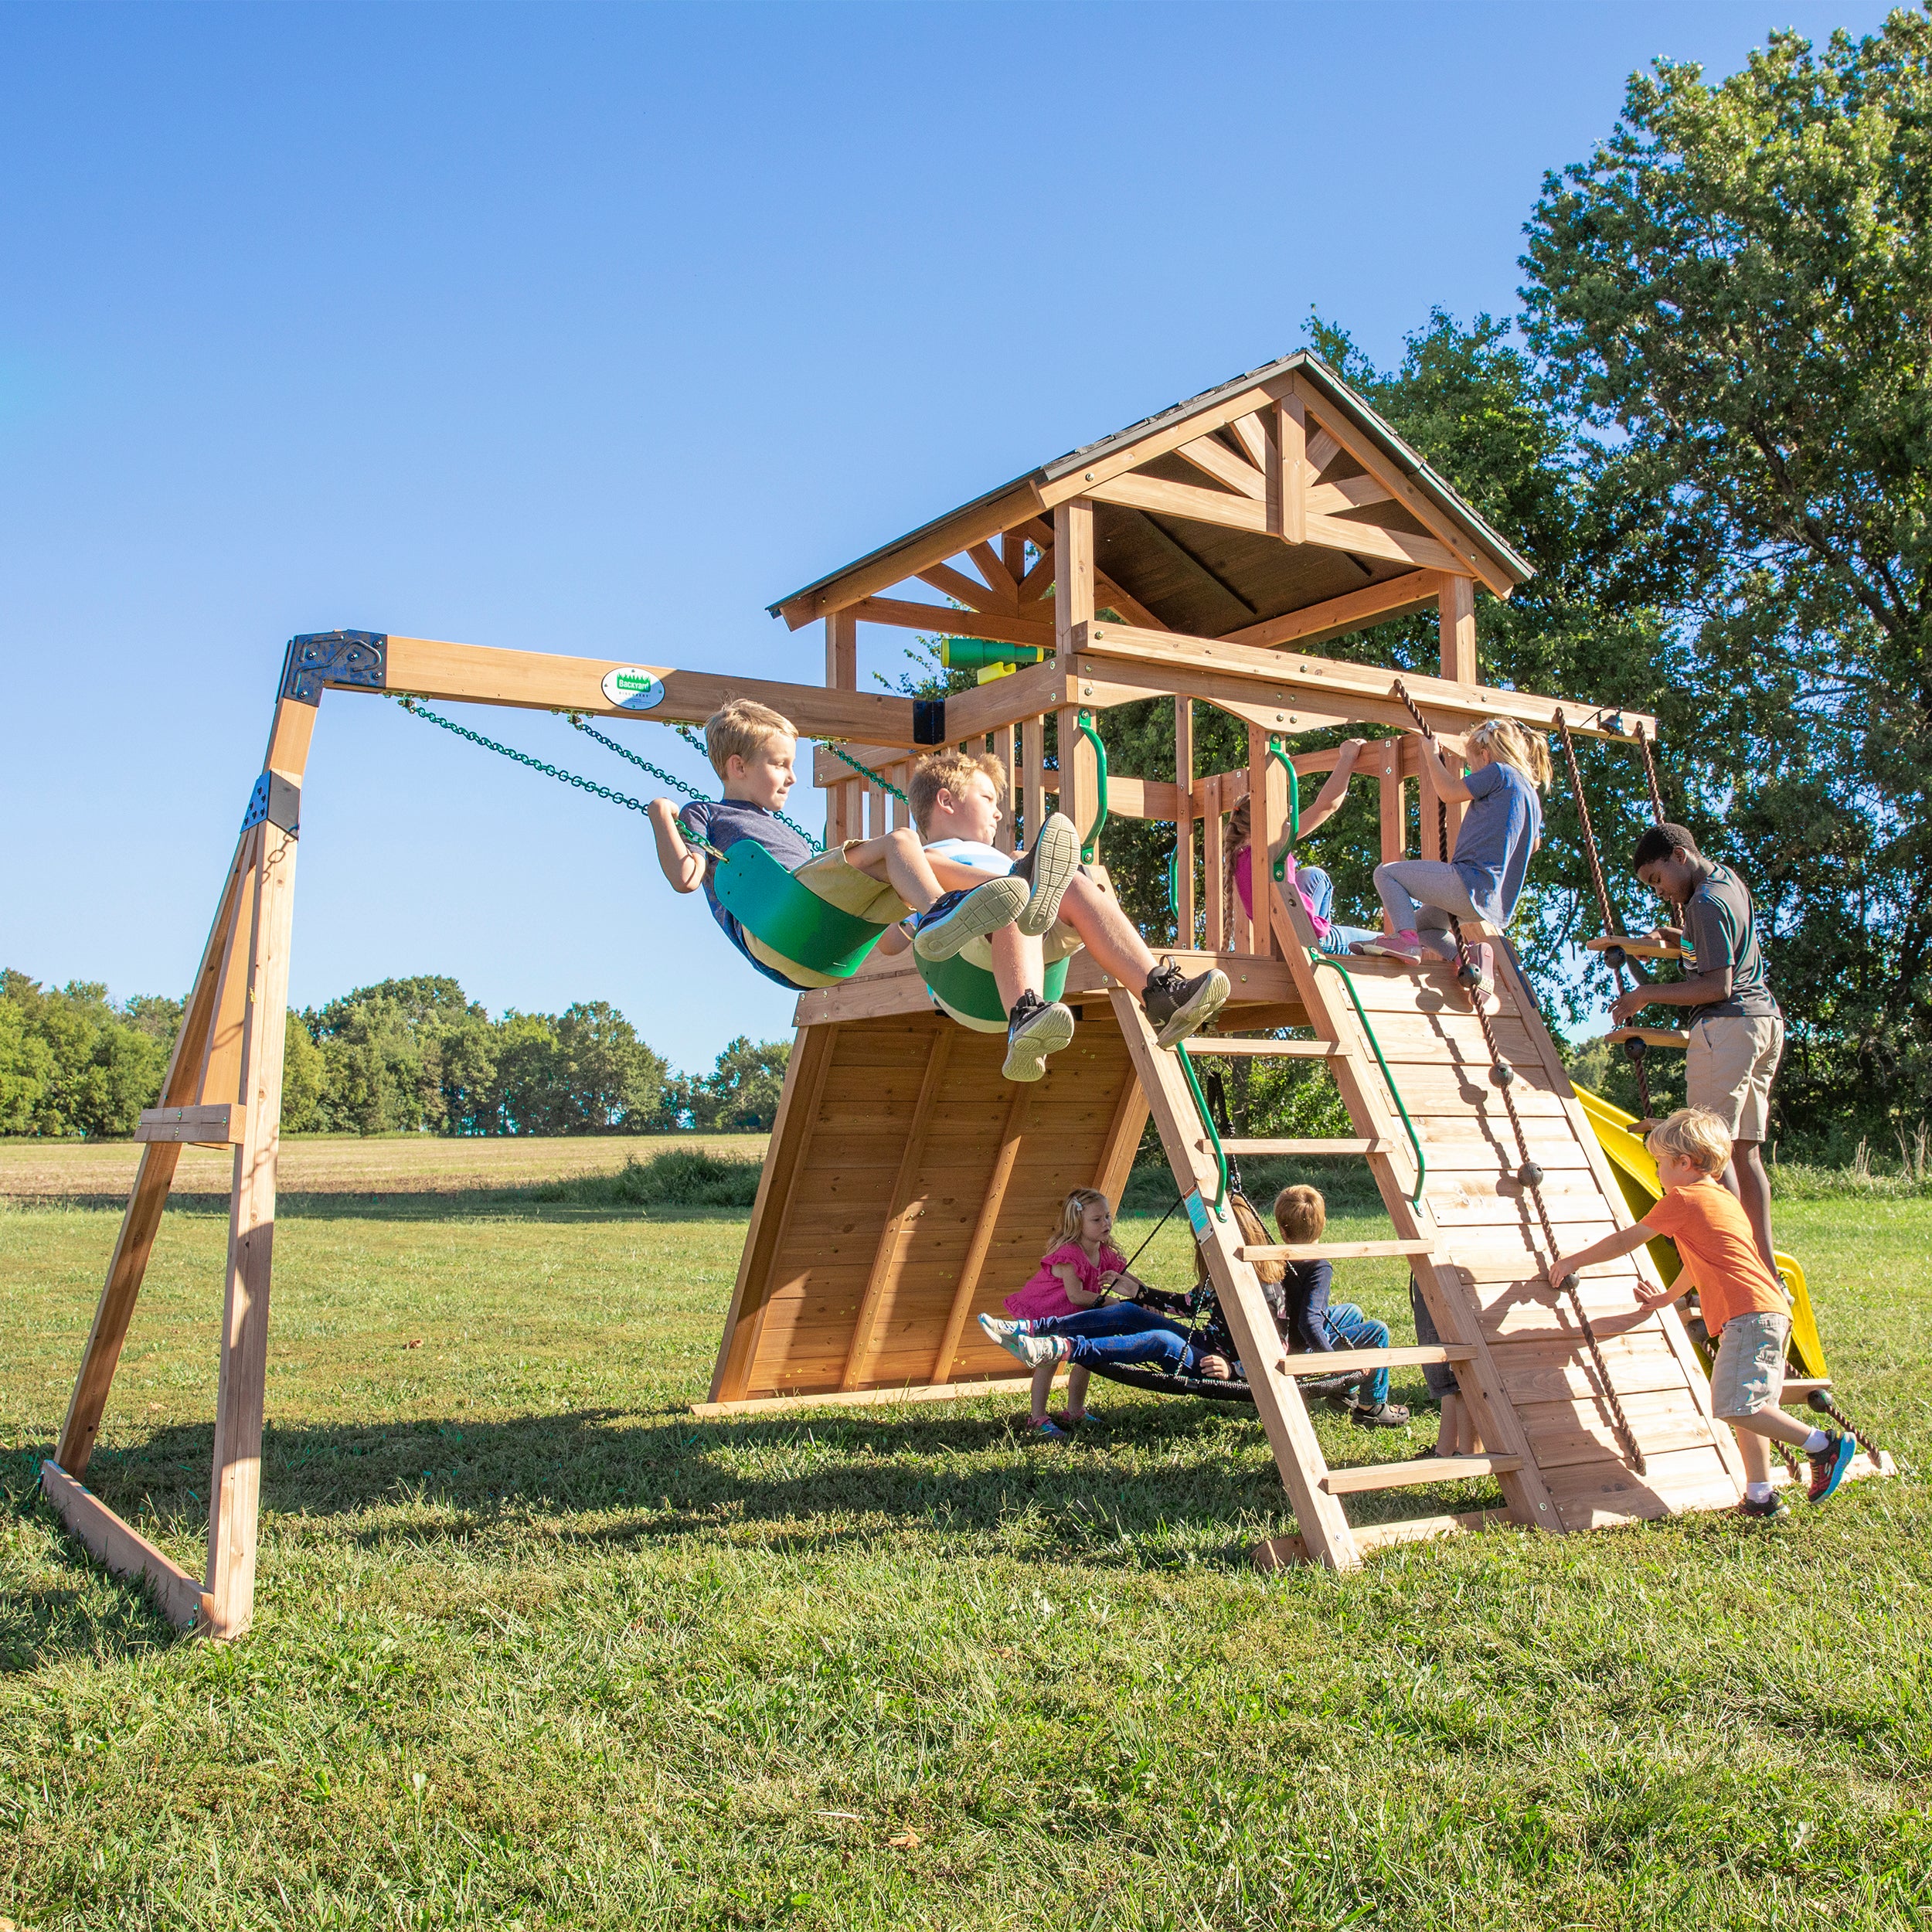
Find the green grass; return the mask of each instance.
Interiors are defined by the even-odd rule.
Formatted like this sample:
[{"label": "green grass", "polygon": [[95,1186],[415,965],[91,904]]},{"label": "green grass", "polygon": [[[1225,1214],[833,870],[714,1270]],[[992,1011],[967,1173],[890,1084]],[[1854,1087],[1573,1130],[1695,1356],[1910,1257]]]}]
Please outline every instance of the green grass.
[{"label": "green grass", "polygon": [[[79,1556],[35,1494],[114,1231],[111,1213],[56,1202],[0,1214],[0,1911],[25,1927],[488,1926],[904,1927],[1932,1926],[1931,1524],[1917,1481],[1864,1484],[1769,1531],[1711,1517],[1562,1539],[1506,1532],[1379,1557],[1354,1576],[1253,1574],[1247,1547],[1289,1522],[1252,1417],[1116,1392],[1103,1433],[1063,1448],[1022,1440],[1014,1400],[699,1423],[685,1410],[704,1391],[743,1230],[741,1213],[538,1201],[523,1192],[297,1196],[278,1228],[257,1628],[231,1648],[177,1639],[141,1594]],[[201,1561],[223,1217],[212,1202],[170,1217],[89,1480],[191,1569]],[[1805,1260],[1843,1397],[1910,1470],[1932,1450],[1932,1202],[1784,1204],[1779,1240]],[[1352,1266],[1348,1291],[1407,1332],[1397,1264]],[[1430,1433],[1364,1440],[1318,1423],[1337,1458],[1413,1454]],[[1180,1279],[1184,1243],[1172,1223],[1149,1254],[1158,1279]],[[1474,1485],[1389,1502],[1390,1514],[1481,1501]]]}]

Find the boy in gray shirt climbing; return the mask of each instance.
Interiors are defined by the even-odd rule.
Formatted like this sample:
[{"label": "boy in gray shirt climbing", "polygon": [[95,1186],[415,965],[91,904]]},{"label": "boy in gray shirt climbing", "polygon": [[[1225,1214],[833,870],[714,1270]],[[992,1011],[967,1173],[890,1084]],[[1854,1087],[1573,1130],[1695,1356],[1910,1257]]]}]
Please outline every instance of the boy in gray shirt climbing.
[{"label": "boy in gray shirt climbing", "polygon": [[1770,1090],[1784,1044],[1784,1020],[1767,981],[1751,896],[1736,872],[1702,855],[1686,828],[1666,822],[1652,827],[1639,838],[1631,862],[1639,881],[1682,910],[1683,977],[1679,982],[1642,985],[1619,995],[1611,1010],[1617,1025],[1626,1024],[1647,1005],[1662,1005],[1692,1009],[1686,1077],[1688,1104],[1716,1114],[1733,1138],[1732,1157],[1721,1178],[1746,1210],[1764,1260],[1774,1272],[1768,1184],[1759,1150],[1767,1134]]}]

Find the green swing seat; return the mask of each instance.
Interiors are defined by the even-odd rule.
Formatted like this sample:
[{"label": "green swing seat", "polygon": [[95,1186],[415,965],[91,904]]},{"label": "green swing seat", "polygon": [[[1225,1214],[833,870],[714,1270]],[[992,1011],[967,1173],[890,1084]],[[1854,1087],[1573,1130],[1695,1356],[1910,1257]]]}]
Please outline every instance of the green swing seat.
[{"label": "green swing seat", "polygon": [[748,931],[782,958],[828,978],[845,979],[853,976],[887,927],[832,904],[802,884],[764,846],[751,838],[740,838],[717,863],[711,883],[717,900]]}]

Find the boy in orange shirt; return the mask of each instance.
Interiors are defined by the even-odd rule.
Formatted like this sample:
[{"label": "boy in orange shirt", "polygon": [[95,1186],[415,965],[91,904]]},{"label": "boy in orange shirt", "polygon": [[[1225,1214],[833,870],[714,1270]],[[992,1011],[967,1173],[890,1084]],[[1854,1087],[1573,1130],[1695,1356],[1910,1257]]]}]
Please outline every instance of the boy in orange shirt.
[{"label": "boy in orange shirt", "polygon": [[1820,1504],[1836,1490],[1856,1451],[1850,1435],[1808,1428],[1779,1406],[1791,1321],[1783,1285],[1762,1260],[1747,1211],[1719,1179],[1732,1155],[1732,1138],[1716,1114],[1695,1107],[1679,1109],[1653,1130],[1645,1145],[1655,1159],[1664,1197],[1638,1225],[1552,1260],[1549,1278],[1556,1284],[1587,1267],[1631,1253],[1658,1235],[1675,1241],[1684,1266],[1675,1286],[1653,1294],[1640,1284],[1634,1292],[1640,1305],[1655,1308],[1696,1287],[1705,1324],[1718,1345],[1711,1377],[1713,1409],[1736,1435],[1748,1478],[1740,1514],[1767,1520],[1789,1515],[1770,1488],[1769,1437],[1802,1448],[1810,1463],[1810,1501]]}]

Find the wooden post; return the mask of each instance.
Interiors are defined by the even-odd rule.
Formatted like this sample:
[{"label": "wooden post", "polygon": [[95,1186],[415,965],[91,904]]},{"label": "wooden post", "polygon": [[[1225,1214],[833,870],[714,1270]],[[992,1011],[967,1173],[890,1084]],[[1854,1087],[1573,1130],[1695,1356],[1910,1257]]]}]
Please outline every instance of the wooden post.
[{"label": "wooden post", "polygon": [[[1055,507],[1056,569],[1054,602],[1056,650],[1063,668],[1072,668],[1075,627],[1091,623],[1094,615],[1094,505],[1087,498],[1074,498]],[[1057,747],[1060,781],[1058,809],[1070,818],[1083,840],[1098,811],[1097,772],[1093,753],[1078,730],[1078,707],[1069,706],[1057,713]]]},{"label": "wooden post", "polygon": [[1040,716],[1024,720],[1020,727],[1022,769],[1022,827],[1026,845],[1029,848],[1037,838],[1045,817],[1044,719]]},{"label": "wooden post", "polygon": [[1015,726],[1007,726],[997,728],[993,734],[994,753],[1005,776],[1003,814],[994,841],[996,849],[1010,855],[1015,850],[1015,808],[1016,803],[1017,775],[1015,769],[1016,734]]},{"label": "wooden post", "polygon": [[210,1635],[231,1638],[247,1630],[252,1617],[276,1185],[297,843],[294,836],[270,821],[254,828],[258,855],[253,876],[245,1004],[238,1073],[243,1129],[234,1158],[230,1244],[212,1478],[207,1583]]},{"label": "wooden post", "polygon": [[[1478,682],[1478,641],[1474,600],[1475,585],[1471,577],[1446,574],[1439,595],[1439,637],[1442,677],[1472,685]],[[1467,808],[1460,801],[1448,804],[1447,833],[1451,852]],[[1435,856],[1430,838],[1425,835],[1422,848],[1425,856]],[[1423,787],[1425,815],[1434,816],[1429,811],[1430,793]]]},{"label": "wooden post", "polygon": [[1267,957],[1271,952],[1269,908],[1273,895],[1269,888],[1271,872],[1267,857],[1271,835],[1280,836],[1280,820],[1270,814],[1272,794],[1270,779],[1274,762],[1267,757],[1267,734],[1259,727],[1250,726],[1249,731],[1249,789],[1250,827],[1250,872],[1251,905],[1248,910],[1250,950],[1256,956]]},{"label": "wooden post", "polygon": [[1222,800],[1222,776],[1218,773],[1209,775],[1204,781],[1203,838],[1204,947],[1212,953],[1229,949],[1229,929],[1225,884],[1224,821]]},{"label": "wooden post", "polygon": [[1268,531],[1293,545],[1306,542],[1306,436],[1304,410],[1300,396],[1291,393],[1262,416],[1267,440],[1265,477]]},{"label": "wooden post", "polygon": [[[849,690],[857,689],[856,638],[857,616],[853,610],[829,613],[825,620],[825,682],[828,688]],[[835,849],[849,838],[862,835],[862,825],[852,808],[856,795],[849,784],[838,783],[827,787],[825,843],[828,849]]]},{"label": "wooden post", "polygon": [[1196,940],[1195,916],[1196,901],[1193,845],[1192,771],[1194,760],[1192,699],[1184,696],[1175,699],[1175,770],[1177,787],[1175,893],[1176,947],[1192,951]]},{"label": "wooden post", "polygon": [[[1379,752],[1379,808],[1381,861],[1385,863],[1401,859],[1406,853],[1406,798],[1401,770],[1401,754],[1405,740],[1400,736],[1386,736],[1374,741]],[[1384,927],[1389,930],[1389,920],[1385,911]]]},{"label": "wooden post", "polygon": [[[1236,1254],[1245,1240],[1230,1207],[1222,1219],[1206,1205],[1206,1234],[1199,1242],[1221,1307],[1250,1376],[1250,1387],[1309,1557],[1337,1570],[1352,1569],[1361,1560],[1341,1502],[1320,1486],[1325,1465],[1300,1391],[1293,1379],[1277,1372],[1281,1342],[1253,1267]],[[1189,1093],[1174,1053],[1158,1049],[1136,998],[1121,988],[1110,995],[1143,1093],[1151,1110],[1178,1185],[1211,1204],[1217,1184]]]}]

